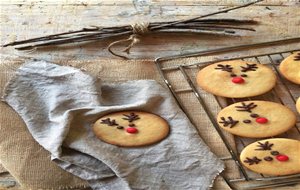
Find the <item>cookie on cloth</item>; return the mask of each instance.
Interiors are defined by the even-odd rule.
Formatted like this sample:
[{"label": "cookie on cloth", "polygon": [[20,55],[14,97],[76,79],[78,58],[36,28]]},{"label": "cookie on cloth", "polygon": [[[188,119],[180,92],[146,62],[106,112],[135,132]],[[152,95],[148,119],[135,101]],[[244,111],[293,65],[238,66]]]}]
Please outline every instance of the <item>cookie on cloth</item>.
[{"label": "cookie on cloth", "polygon": [[239,102],[226,107],[218,113],[217,119],[219,126],[230,133],[234,134],[238,136],[254,138],[260,138],[269,137],[273,136],[278,135],[288,130],[294,126],[296,122],[296,115],[288,108],[280,104],[272,102],[266,101],[246,101],[242,102]]},{"label": "cookie on cloth", "polygon": [[300,114],[300,96],[297,100],[296,104],[296,108],[299,114]]},{"label": "cookie on cloth", "polygon": [[270,139],[262,140],[251,144],[244,148],[240,155],[240,159],[243,165],[249,169],[255,172],[264,174],[280,176],[281,175],[286,175],[300,173],[300,153],[299,155],[300,147],[300,141],[291,139],[281,138],[274,138]]},{"label": "cookie on cloth", "polygon": [[294,53],[283,60],[280,65],[279,68],[280,71],[283,76],[290,81],[297,84],[300,84],[300,52],[295,52],[297,53]]},{"label": "cookie on cloth", "polygon": [[232,61],[227,61],[215,63],[208,66],[200,70],[197,75],[197,84],[201,87],[206,91],[219,96],[234,98],[239,98],[250,97],[260,95],[265,93],[271,90],[275,86],[276,82],[276,76],[271,69],[264,65],[246,61],[238,60],[234,60]]},{"label": "cookie on cloth", "polygon": [[124,147],[135,147],[148,145],[156,143],[166,138],[169,133],[169,125],[164,119],[157,115],[145,112],[137,111],[125,111],[119,112],[111,113],[102,117],[95,122],[93,126],[93,130],[96,136],[101,140],[107,143]]}]

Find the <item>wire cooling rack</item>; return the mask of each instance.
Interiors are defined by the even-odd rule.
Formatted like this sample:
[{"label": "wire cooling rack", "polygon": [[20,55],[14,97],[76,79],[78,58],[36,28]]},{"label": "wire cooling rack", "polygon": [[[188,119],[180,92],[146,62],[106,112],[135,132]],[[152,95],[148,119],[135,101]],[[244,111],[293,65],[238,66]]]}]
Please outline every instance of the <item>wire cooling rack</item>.
[{"label": "wire cooling rack", "polygon": [[[300,95],[300,86],[292,83],[282,77],[278,69],[280,62],[287,56],[296,51],[300,51],[300,49],[296,49],[285,51],[272,52],[261,54],[254,54],[243,56],[239,56],[232,58],[227,58],[210,61],[196,61],[191,63],[191,61],[187,64],[183,61],[176,64],[170,64],[170,61],[175,60],[179,60],[185,58],[189,58],[198,57],[216,54],[226,56],[228,51],[256,48],[258,47],[299,42],[300,38],[293,38],[291,39],[281,40],[269,42],[247,45],[238,46],[211,50],[188,54],[175,56],[157,58],[155,62],[161,76],[181,108],[191,120],[191,115],[189,115],[184,102],[181,101],[179,97],[181,93],[191,93],[191,95],[199,105],[206,113],[210,121],[216,132],[222,140],[230,156],[221,158],[223,161],[232,160],[238,169],[240,177],[234,177],[222,174],[223,179],[231,189],[257,189],[262,188],[282,186],[300,183],[300,174],[281,176],[269,176],[261,174],[257,174],[246,169],[241,163],[239,159],[239,155],[242,149],[249,144],[260,139],[251,139],[234,136],[236,147],[233,147],[228,138],[228,134],[219,127],[215,115],[205,101],[204,96],[213,96],[221,109],[228,105],[238,102],[247,100],[258,99],[276,102],[280,103],[290,108],[296,113],[295,106],[296,100]],[[271,91],[261,96],[241,99],[231,98],[224,98],[212,95],[202,90],[196,83],[196,76],[199,70],[207,65],[221,61],[232,60],[236,59],[248,61],[252,61],[269,66],[277,75],[278,80],[275,88]],[[298,115],[296,126],[295,124],[294,128],[283,134],[275,137],[280,137],[296,139],[300,140],[300,119]],[[188,85],[183,89],[176,89],[176,81],[167,75],[171,72],[175,72],[183,78]],[[225,104],[220,103],[220,99],[225,99]],[[199,131],[200,137],[201,135],[201,131]]]}]

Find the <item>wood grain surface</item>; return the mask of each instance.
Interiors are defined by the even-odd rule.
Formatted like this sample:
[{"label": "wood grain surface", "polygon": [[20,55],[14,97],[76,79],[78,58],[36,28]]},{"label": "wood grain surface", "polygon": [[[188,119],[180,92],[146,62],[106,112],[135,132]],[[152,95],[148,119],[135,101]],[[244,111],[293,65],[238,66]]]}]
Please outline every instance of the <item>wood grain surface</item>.
[{"label": "wood grain surface", "polygon": [[[0,3],[1,16],[0,21],[1,25],[0,44],[4,44],[12,41],[25,39],[67,31],[80,29],[84,27],[95,26],[104,26],[127,25],[137,22],[168,21],[190,18],[244,3],[251,2],[250,0],[204,0],[200,1],[186,0],[169,0],[165,1],[151,0],[119,0],[115,1],[105,0],[93,0],[89,1],[85,0],[78,1],[72,0],[65,0],[61,1],[57,0],[50,1],[42,0],[38,1],[30,0],[2,0]],[[258,21],[259,25],[255,26],[256,32],[243,32],[240,37],[226,37],[203,35],[178,35],[172,34],[144,36],[139,44],[132,48],[130,57],[137,59],[152,59],[158,57],[229,46],[267,41],[300,36],[300,2],[297,0],[267,0],[253,6],[216,16],[212,18],[228,18],[251,19]],[[113,57],[107,50],[107,47],[113,40],[121,39],[119,38],[101,41],[49,48],[45,48],[32,52],[19,52],[11,48],[2,48],[1,53],[32,57],[45,59],[54,62],[61,59],[75,59],[80,60],[97,58],[98,57]],[[1,168],[0,179],[0,189],[19,189],[19,186],[12,176],[11,176]],[[213,189],[218,190],[229,189],[219,177]],[[300,189],[300,186],[275,188],[285,190]]]}]

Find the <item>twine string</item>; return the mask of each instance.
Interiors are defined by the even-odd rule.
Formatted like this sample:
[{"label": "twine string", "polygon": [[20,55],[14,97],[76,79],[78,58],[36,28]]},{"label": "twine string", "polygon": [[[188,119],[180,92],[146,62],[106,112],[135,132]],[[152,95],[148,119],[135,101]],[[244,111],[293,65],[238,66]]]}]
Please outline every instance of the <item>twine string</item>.
[{"label": "twine string", "polygon": [[117,53],[112,50],[112,47],[117,45],[119,44],[128,43],[128,45],[121,51],[127,54],[131,53],[130,52],[130,49],[136,44],[140,42],[140,37],[145,34],[150,33],[149,27],[149,23],[143,22],[139,23],[136,23],[131,25],[132,31],[132,33],[128,38],[115,41],[109,44],[108,49],[109,52],[114,55],[125,59],[127,59],[129,58],[125,56]]}]

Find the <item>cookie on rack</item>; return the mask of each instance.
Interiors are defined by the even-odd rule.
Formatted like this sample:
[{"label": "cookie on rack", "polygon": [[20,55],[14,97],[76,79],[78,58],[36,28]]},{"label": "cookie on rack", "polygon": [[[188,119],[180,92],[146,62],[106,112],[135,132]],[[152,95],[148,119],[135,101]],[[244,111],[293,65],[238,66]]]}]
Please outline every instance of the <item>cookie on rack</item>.
[{"label": "cookie on rack", "polygon": [[197,77],[197,84],[201,87],[206,91],[219,96],[233,98],[239,98],[250,97],[260,95],[265,93],[271,90],[275,86],[276,82],[276,76],[272,70],[268,67],[264,65],[246,61],[238,60],[231,61],[227,61],[215,63],[205,67],[198,72]]},{"label": "cookie on rack", "polygon": [[279,68],[280,71],[283,76],[290,81],[297,84],[300,84],[300,52],[295,52],[297,53],[294,53],[283,60],[280,65]]},{"label": "cookie on rack", "polygon": [[93,130],[96,136],[101,140],[107,143],[124,147],[135,147],[148,145],[156,143],[166,138],[169,133],[169,125],[164,119],[157,115],[145,112],[137,111],[125,111],[123,112],[119,112],[111,113],[102,117],[95,122],[93,126]]},{"label": "cookie on rack", "polygon": [[296,108],[299,114],[300,114],[300,96],[297,100],[296,104]]},{"label": "cookie on rack", "polygon": [[243,102],[239,102],[226,107],[218,113],[217,119],[219,126],[230,133],[238,136],[254,138],[258,138],[271,137],[283,133],[291,128],[295,125],[296,121],[296,116],[290,109],[286,107],[281,104],[276,103],[267,101],[245,101]]},{"label": "cookie on rack", "polygon": [[291,139],[283,138],[273,138],[271,139],[262,140],[251,144],[244,148],[240,155],[240,159],[243,165],[247,168],[255,172],[270,175],[274,175],[279,176],[284,175],[295,174],[300,173],[300,160],[299,156],[300,156],[299,152],[300,148],[300,141]]}]

